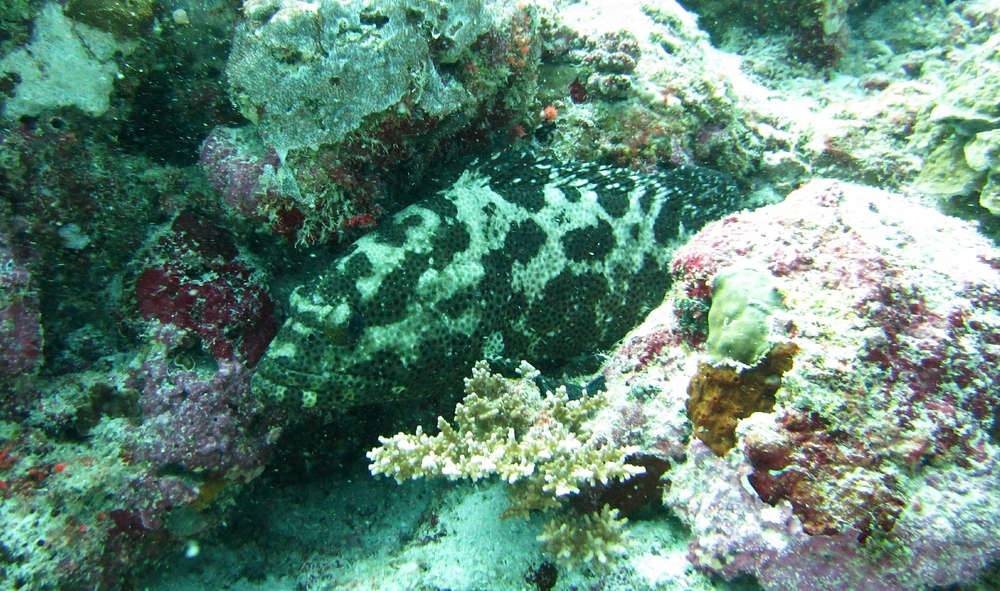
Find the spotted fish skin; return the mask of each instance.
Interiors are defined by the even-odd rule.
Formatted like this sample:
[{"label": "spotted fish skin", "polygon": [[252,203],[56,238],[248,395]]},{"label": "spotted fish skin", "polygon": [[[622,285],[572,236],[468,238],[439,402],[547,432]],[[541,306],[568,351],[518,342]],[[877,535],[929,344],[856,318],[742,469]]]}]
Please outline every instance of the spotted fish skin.
[{"label": "spotted fish skin", "polygon": [[695,166],[648,175],[598,165],[562,165],[521,156],[500,158],[466,171],[450,188],[402,210],[376,230],[358,240],[320,276],[291,294],[288,318],[261,361],[251,383],[255,394],[267,400],[287,405],[331,408],[442,394],[456,386],[479,358],[557,362],[610,348],[663,300],[671,280],[667,267],[674,250],[687,235],[740,207],[741,193],[728,176]]}]

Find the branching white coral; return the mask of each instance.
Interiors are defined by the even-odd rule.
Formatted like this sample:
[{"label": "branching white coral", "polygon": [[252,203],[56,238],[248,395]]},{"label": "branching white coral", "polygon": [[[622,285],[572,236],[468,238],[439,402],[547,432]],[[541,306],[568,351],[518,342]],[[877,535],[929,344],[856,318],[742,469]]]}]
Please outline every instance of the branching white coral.
[{"label": "branching white coral", "polygon": [[626,540],[629,532],[625,528],[628,519],[619,518],[619,511],[605,504],[601,511],[562,520],[556,519],[551,520],[544,526],[543,533],[535,538],[542,543],[544,550],[565,566],[572,566],[579,563],[590,564],[600,568],[627,554],[627,545]]},{"label": "branching white coral", "polygon": [[603,392],[571,402],[564,387],[542,397],[530,379],[507,380],[498,374],[490,374],[486,362],[479,362],[466,382],[466,398],[456,406],[454,425],[442,417],[438,418],[438,435],[430,436],[420,427],[412,434],[399,433],[389,438],[380,437],[381,446],[368,453],[371,474],[391,476],[401,483],[405,480],[432,477],[478,480],[495,474],[511,485],[524,478],[538,479],[543,493],[556,497],[579,493],[580,487],[626,479],[645,471],[642,467],[625,464],[625,458],[639,449],[631,446],[615,447],[593,436],[583,423],[606,401]]},{"label": "branching white coral", "polygon": [[[466,397],[456,407],[454,423],[438,417],[438,435],[430,436],[419,426],[414,434],[399,433],[389,438],[380,437],[380,446],[368,452],[371,474],[394,477],[399,484],[408,479],[436,477],[477,480],[496,474],[510,486],[511,505],[503,517],[526,516],[530,510],[558,510],[569,495],[580,493],[582,488],[626,480],[645,471],[644,467],[626,464],[626,458],[639,449],[633,446],[618,447],[594,435],[586,423],[607,401],[603,392],[571,401],[563,387],[541,396],[532,379],[538,373],[523,361],[518,373],[523,377],[511,380],[490,372],[486,361],[479,361],[465,384]],[[599,515],[552,520],[569,528],[561,534],[554,530],[545,534],[553,539],[552,547],[561,547],[587,539],[581,532],[591,523],[597,528],[593,548],[581,548],[571,551],[567,560],[605,563],[609,557],[617,556],[614,545],[607,540],[621,540],[622,526],[615,530],[613,523],[623,526],[626,520],[617,520],[617,510],[607,510]]]}]

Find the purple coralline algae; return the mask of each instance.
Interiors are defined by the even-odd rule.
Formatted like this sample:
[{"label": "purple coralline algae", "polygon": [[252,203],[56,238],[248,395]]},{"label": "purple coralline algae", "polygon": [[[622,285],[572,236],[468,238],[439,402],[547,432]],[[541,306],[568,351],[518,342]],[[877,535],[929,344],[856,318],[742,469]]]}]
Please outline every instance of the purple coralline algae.
[{"label": "purple coralline algae", "polygon": [[28,270],[4,244],[3,237],[0,237],[0,379],[33,373],[39,368],[42,360],[42,328],[37,296]]},{"label": "purple coralline algae", "polygon": [[268,427],[257,420],[262,409],[257,402],[247,397],[250,375],[243,363],[220,361],[216,371],[206,371],[199,368],[187,369],[178,366],[164,354],[156,354],[146,359],[136,377],[136,386],[142,393],[140,400],[144,422],[134,429],[134,437],[127,444],[133,457],[151,462],[158,467],[174,466],[200,474],[205,473],[232,481],[250,481],[262,472],[273,435]]},{"label": "purple coralline algae", "polygon": [[234,128],[219,126],[212,130],[201,146],[200,162],[213,188],[220,194],[227,205],[238,213],[249,218],[267,219],[263,201],[268,192],[267,178],[273,178],[280,164],[274,148],[265,148],[256,137],[252,127]]},{"label": "purple coralline algae", "polygon": [[[665,304],[622,347],[605,370],[610,382],[624,376],[627,382],[666,384],[656,404],[645,403],[647,449],[674,460],[664,501],[690,528],[689,559],[700,569],[729,578],[749,572],[768,590],[902,590],[970,581],[999,553],[1000,502],[997,495],[1000,454],[992,432],[1000,392],[995,371],[1000,353],[1000,252],[966,223],[951,219],[895,194],[833,181],[814,181],[790,195],[783,203],[727,217],[706,227],[675,255],[675,285]],[[769,274],[784,301],[784,309],[774,310],[767,320],[768,340],[795,345],[794,367],[781,376],[773,411],[753,413],[737,422],[734,447],[719,454],[696,437],[678,447],[678,405],[687,398],[683,383],[693,372],[704,346],[713,280],[721,271],[748,266]]]},{"label": "purple coralline algae", "polygon": [[144,270],[137,276],[135,287],[136,309],[148,322],[147,332],[152,338],[153,346],[134,378],[134,387],[141,392],[142,426],[135,428],[136,438],[129,444],[135,456],[161,466],[175,465],[197,473],[208,473],[231,480],[249,480],[259,474],[269,448],[267,423],[256,420],[262,409],[257,402],[248,397],[250,372],[277,331],[273,304],[262,280],[228,233],[195,213],[181,212],[152,244]]},{"label": "purple coralline algae", "polygon": [[10,560],[5,575],[27,587],[118,588],[122,574],[219,522],[221,505],[243,485],[259,475],[280,432],[275,415],[264,416],[258,402],[248,397],[251,370],[275,332],[274,308],[260,272],[232,235],[200,215],[184,210],[154,233],[126,276],[125,296],[118,301],[121,327],[135,335],[134,349],[104,355],[76,373],[33,372],[40,364],[40,309],[31,297],[29,269],[4,246],[0,252],[8,263],[3,268],[3,318],[30,319],[27,324],[3,325],[4,355],[12,356],[0,380],[0,499],[0,543]]}]

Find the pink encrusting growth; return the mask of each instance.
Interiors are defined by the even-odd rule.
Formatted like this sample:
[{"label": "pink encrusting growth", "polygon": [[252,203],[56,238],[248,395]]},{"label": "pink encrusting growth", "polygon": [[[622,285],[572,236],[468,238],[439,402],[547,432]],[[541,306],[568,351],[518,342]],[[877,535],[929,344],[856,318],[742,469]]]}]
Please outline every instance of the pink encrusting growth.
[{"label": "pink encrusting growth", "polygon": [[136,458],[149,461],[155,467],[174,466],[199,474],[207,474],[233,481],[249,481],[261,472],[271,449],[270,428],[267,421],[260,421],[261,409],[257,402],[247,397],[250,372],[239,362],[220,362],[218,370],[213,373],[177,367],[167,356],[154,355],[147,359],[135,381],[142,394],[140,400],[145,420],[142,425],[129,430],[130,439],[125,445]]},{"label": "pink encrusting growth", "polygon": [[42,362],[42,329],[38,298],[27,267],[9,250],[2,245],[4,237],[0,236],[0,378],[17,376],[31,373],[38,369]]},{"label": "pink encrusting growth", "polygon": [[261,207],[268,191],[268,179],[273,178],[281,162],[274,149],[264,147],[251,128],[232,128],[219,126],[213,129],[201,146],[200,162],[207,175],[212,186],[222,197],[226,204],[244,216],[257,219],[267,219]]},{"label": "pink encrusting growth", "polygon": [[[665,305],[625,342],[605,372],[609,382],[622,375],[641,382],[654,375],[665,388],[661,398],[684,400],[683,377],[689,378],[703,345],[698,319],[688,311],[710,305],[714,275],[729,268],[747,266],[768,271],[784,300],[785,309],[770,315],[770,340],[797,345],[793,368],[781,377],[774,410],[739,420],[735,447],[720,459],[694,436],[687,444],[686,457],[665,476],[672,482],[665,501],[691,527],[690,558],[697,567],[728,577],[750,572],[768,590],[872,589],[897,591],[969,581],[1000,553],[1000,498],[995,494],[1000,454],[991,434],[1000,398],[996,367],[1000,346],[1000,275],[996,248],[965,223],[942,215],[898,195],[832,181],[815,181],[792,193],[783,203],[727,217],[710,225],[677,252],[672,268],[676,281]],[[646,433],[676,433],[676,427],[658,426],[653,413]],[[674,449],[671,443],[650,438],[651,449]]]},{"label": "pink encrusting growth", "polygon": [[195,214],[185,212],[178,215],[171,224],[170,232],[159,239],[156,247],[164,258],[142,272],[136,280],[135,294],[137,309],[144,317],[190,331],[201,340],[202,347],[220,361],[239,360],[251,367],[257,363],[277,330],[273,303],[262,281],[247,263],[237,258],[239,251],[229,234]]},{"label": "pink encrusting growth", "polygon": [[[137,395],[137,414],[142,419],[123,427],[120,446],[129,459],[146,470],[144,477],[135,480],[123,496],[122,509],[111,516],[120,534],[137,539],[163,533],[164,521],[172,510],[198,502],[200,511],[224,485],[248,482],[261,473],[278,432],[273,416],[265,417],[260,403],[249,396],[249,381],[253,368],[276,331],[274,306],[265,286],[265,276],[254,268],[254,260],[244,255],[235,237],[206,218],[185,210],[154,234],[136,271],[133,294],[135,325],[148,342],[146,348],[127,372],[123,386]],[[217,490],[205,500],[205,490]]]},{"label": "pink encrusting growth", "polygon": [[139,369],[129,375],[128,386],[141,394],[138,401],[143,419],[142,424],[127,428],[127,440],[123,445],[134,458],[148,462],[155,470],[170,465],[204,477],[247,482],[261,472],[273,442],[270,421],[262,419],[262,406],[248,395],[251,372],[276,331],[273,303],[265,286],[263,274],[253,270],[253,261],[241,255],[241,250],[231,234],[192,212],[182,212],[164,229],[148,250],[146,267],[135,278],[135,311],[146,320],[145,332],[152,344]]}]

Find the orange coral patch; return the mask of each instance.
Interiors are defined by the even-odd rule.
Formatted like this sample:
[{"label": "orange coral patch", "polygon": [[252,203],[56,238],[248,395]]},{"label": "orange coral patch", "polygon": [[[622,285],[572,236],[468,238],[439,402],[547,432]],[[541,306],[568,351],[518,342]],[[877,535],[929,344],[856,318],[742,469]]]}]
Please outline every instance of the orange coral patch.
[{"label": "orange coral patch", "polygon": [[774,346],[762,361],[752,368],[739,372],[729,366],[715,367],[706,363],[700,363],[698,371],[689,384],[686,408],[689,418],[695,426],[694,435],[706,444],[717,456],[723,456],[736,445],[735,431],[738,420],[748,417],[755,412],[770,412],[774,407],[776,391],[780,388],[782,375],[792,367],[794,354],[798,352],[798,346],[791,343],[782,343]]}]

